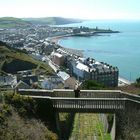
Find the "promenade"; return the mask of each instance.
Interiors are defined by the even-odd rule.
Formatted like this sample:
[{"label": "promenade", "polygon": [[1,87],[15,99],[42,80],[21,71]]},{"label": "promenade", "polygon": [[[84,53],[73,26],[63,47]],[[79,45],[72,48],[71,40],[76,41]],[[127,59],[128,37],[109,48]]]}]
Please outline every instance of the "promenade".
[{"label": "promenade", "polygon": [[122,86],[131,85],[131,82],[128,80],[121,77],[119,77],[118,82],[118,86]]}]

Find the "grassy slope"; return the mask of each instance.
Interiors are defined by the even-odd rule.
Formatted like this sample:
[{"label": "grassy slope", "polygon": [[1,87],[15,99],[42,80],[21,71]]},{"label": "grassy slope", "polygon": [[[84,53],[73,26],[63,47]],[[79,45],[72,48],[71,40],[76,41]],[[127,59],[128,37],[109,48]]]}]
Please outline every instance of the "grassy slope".
[{"label": "grassy slope", "polygon": [[1,18],[0,19],[0,28],[6,28],[19,27],[24,27],[29,26],[32,24],[28,22],[18,18],[10,17],[3,17]]},{"label": "grassy slope", "polygon": [[37,24],[50,25],[56,25],[67,24],[80,22],[83,20],[73,19],[68,18],[56,17],[52,17],[36,18],[23,18],[23,19],[11,17],[4,17],[0,18],[0,28],[8,28],[21,27],[25,27],[29,26],[33,24]]},{"label": "grassy slope", "polygon": [[[41,108],[38,103],[39,102],[37,102],[31,98],[26,97],[22,97],[18,94],[10,94],[6,93],[3,97],[0,93],[0,102],[0,140],[32,140],[30,139],[39,140],[56,140],[58,139],[56,134],[48,129],[48,126],[43,123],[44,121],[38,116],[41,114],[38,114],[37,110]],[[47,109],[46,112],[48,113]]]},{"label": "grassy slope", "polygon": [[44,18],[27,18],[23,20],[28,21],[29,21],[34,24],[40,24],[53,25],[68,24],[72,23],[81,22],[82,20],[73,19],[58,17],[48,17]]},{"label": "grassy slope", "polygon": [[[0,45],[0,55],[3,55],[4,57],[4,58],[0,60],[1,67],[3,67],[2,64],[4,63],[5,66],[5,63],[3,62],[6,62],[7,66],[9,63],[9,67],[11,62],[12,63],[14,60],[16,64],[17,61],[15,60],[18,60],[18,63],[23,63],[24,67],[26,67],[25,63],[28,62],[28,65],[30,64],[37,67],[39,69],[44,69],[42,70],[47,71],[48,74],[52,74],[53,72],[53,71],[49,66],[42,62],[35,60],[31,57],[24,53],[19,50],[14,49],[6,47],[7,46]],[[27,67],[28,70],[28,66]]]}]

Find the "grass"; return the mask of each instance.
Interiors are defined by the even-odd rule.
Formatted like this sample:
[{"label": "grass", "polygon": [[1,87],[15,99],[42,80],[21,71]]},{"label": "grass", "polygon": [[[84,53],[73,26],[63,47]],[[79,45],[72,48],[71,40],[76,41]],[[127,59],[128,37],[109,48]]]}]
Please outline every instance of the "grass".
[{"label": "grass", "polygon": [[73,128],[71,135],[69,139],[70,140],[93,140],[96,136],[97,140],[111,140],[110,134],[104,132],[104,130],[102,122],[99,121],[98,114],[93,114],[81,113],[77,113],[75,116]]},{"label": "grass", "polygon": [[18,27],[23,27],[31,25],[30,23],[21,19],[12,17],[2,17],[4,18],[0,18],[0,28],[5,28]]},{"label": "grass", "polygon": [[109,133],[105,133],[104,130],[103,124],[100,120],[99,122],[99,118],[97,115],[96,119],[97,123],[96,129],[98,133],[98,139],[101,140],[111,140],[111,137]]},{"label": "grass", "polygon": [[46,73],[48,75],[53,74],[53,71],[50,66],[49,66],[45,63],[34,59],[27,54],[26,54],[19,50],[4,46],[5,45],[0,45],[0,56],[1,54],[3,55],[3,59],[0,60],[1,65],[0,66],[0,70],[1,70],[4,64],[5,61],[7,65],[8,64],[12,63],[13,60],[18,60],[22,62],[20,63],[24,62],[28,62],[34,65],[36,65],[36,70],[43,70],[45,74]]}]

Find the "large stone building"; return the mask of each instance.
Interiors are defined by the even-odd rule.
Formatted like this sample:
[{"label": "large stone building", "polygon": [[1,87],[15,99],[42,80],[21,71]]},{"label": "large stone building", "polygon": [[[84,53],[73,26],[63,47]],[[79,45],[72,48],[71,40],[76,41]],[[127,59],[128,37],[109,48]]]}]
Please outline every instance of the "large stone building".
[{"label": "large stone building", "polygon": [[68,62],[68,66],[71,74],[76,76],[77,79],[81,81],[84,80],[95,80],[97,82],[109,87],[114,87],[118,86],[118,81],[119,71],[117,67],[110,66],[109,64],[103,62],[99,62],[93,59],[86,59],[82,58],[72,59],[69,58]]},{"label": "large stone building", "polygon": [[103,62],[99,62],[92,58],[83,58],[76,55],[69,54],[68,52],[65,53],[64,51],[62,52],[61,53],[59,49],[59,52],[57,52],[53,53],[53,56],[52,61],[58,65],[60,66],[64,64],[66,64],[65,67],[67,67],[69,70],[69,74],[75,76],[79,81],[88,80],[94,80],[99,83],[103,84],[105,86],[110,87],[114,87],[118,86],[118,81],[119,71],[117,67],[114,67],[108,64]]}]

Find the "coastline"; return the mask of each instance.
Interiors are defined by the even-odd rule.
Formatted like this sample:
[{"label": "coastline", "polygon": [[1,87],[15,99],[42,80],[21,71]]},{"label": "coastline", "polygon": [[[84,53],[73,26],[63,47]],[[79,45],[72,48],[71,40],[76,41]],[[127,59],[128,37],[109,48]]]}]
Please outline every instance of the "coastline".
[{"label": "coastline", "polygon": [[97,30],[99,31],[95,31],[86,33],[87,32],[81,33],[74,33],[68,34],[57,36],[52,37],[48,38],[49,40],[50,41],[54,43],[58,44],[59,40],[66,37],[78,36],[82,37],[81,36],[85,37],[90,36],[99,36],[98,33],[120,33],[120,31],[106,30]]},{"label": "coastline", "polygon": [[[64,38],[69,37],[74,35],[61,35],[63,36],[58,36],[50,38],[49,37],[49,41],[52,41],[50,42],[57,44],[55,45],[59,45],[59,47],[60,47],[65,51],[67,51],[72,54],[82,57],[84,57],[83,52],[83,50],[73,49],[62,46],[59,44],[59,41]],[[131,82],[128,80],[119,76],[118,81],[118,86],[122,86],[131,85],[132,82]]]},{"label": "coastline", "polygon": [[61,39],[72,36],[73,35],[61,35],[63,36],[58,36],[50,38],[49,39],[50,42],[54,43],[59,46],[59,47],[65,51],[70,52],[68,53],[73,54],[77,56],[83,57],[84,55],[83,54],[83,50],[74,49],[66,47],[60,45],[59,42]]},{"label": "coastline", "polygon": [[48,38],[49,41],[58,45],[60,44],[58,44],[59,40],[61,40],[63,38],[73,36],[70,34],[66,35],[64,35],[52,37]]},{"label": "coastline", "polygon": [[58,44],[59,40],[60,40],[65,37],[54,37],[48,40],[53,43]]}]

